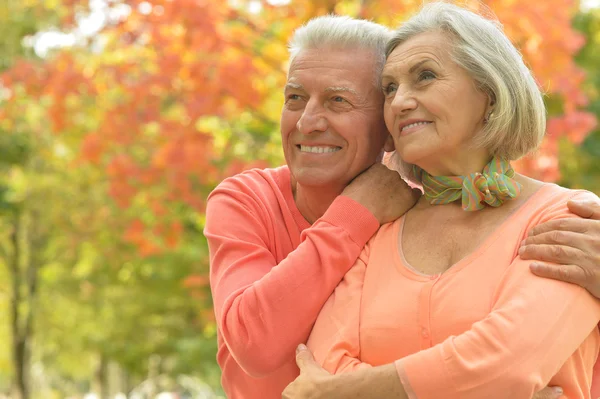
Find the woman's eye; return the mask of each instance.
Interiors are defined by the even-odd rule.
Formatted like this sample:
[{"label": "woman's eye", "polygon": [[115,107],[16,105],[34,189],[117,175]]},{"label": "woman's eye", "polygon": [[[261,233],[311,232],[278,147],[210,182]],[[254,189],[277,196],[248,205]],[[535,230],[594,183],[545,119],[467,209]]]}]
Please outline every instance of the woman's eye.
[{"label": "woman's eye", "polygon": [[436,78],[436,76],[433,72],[426,70],[428,71],[422,71],[419,75],[419,81],[428,80]]},{"label": "woman's eye", "polygon": [[388,83],[390,84],[384,84],[382,88],[383,91],[386,96],[391,94],[395,92],[397,89],[397,85],[393,83]]}]

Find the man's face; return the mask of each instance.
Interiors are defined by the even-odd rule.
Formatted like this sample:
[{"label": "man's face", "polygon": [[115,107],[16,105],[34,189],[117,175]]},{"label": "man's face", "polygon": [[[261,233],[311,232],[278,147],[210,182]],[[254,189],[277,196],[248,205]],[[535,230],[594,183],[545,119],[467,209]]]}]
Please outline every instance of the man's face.
[{"label": "man's face", "polygon": [[321,49],[301,51],[291,64],[285,89],[285,103],[282,111],[281,122],[282,143],[287,164],[298,184],[311,187],[324,186],[341,190],[357,175],[374,163],[382,149],[387,133],[383,118],[383,96],[376,84],[374,72],[375,64],[372,53],[366,50],[342,50]]}]

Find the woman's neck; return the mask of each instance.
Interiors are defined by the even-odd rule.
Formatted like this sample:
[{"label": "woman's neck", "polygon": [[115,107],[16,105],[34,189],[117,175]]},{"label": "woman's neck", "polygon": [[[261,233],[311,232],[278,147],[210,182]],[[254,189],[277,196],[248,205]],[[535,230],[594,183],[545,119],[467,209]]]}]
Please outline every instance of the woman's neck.
[{"label": "woman's neck", "polygon": [[490,161],[492,157],[487,150],[481,149],[471,149],[455,156],[446,156],[420,162],[418,166],[433,176],[465,176],[472,173],[481,172]]}]

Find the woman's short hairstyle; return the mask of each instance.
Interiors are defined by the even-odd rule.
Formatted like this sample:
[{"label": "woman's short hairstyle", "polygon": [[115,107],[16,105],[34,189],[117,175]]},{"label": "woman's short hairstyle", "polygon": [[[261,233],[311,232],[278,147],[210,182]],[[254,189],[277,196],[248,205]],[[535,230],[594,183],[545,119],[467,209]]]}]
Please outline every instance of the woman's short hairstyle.
[{"label": "woman's short hairstyle", "polygon": [[372,52],[375,59],[374,84],[380,88],[380,77],[386,58],[385,51],[392,32],[387,27],[365,20],[355,19],[345,16],[326,15],[312,19],[295,31],[288,45],[290,56],[290,65],[301,50],[316,49],[330,49],[334,50],[341,49],[351,51],[358,49],[364,49]]},{"label": "woman's short hairstyle", "polygon": [[[475,139],[475,145],[479,148],[485,148],[493,155],[510,160],[515,160],[535,150],[543,139],[546,127],[546,113],[542,94],[531,72],[524,63],[521,55],[503,32],[502,26],[499,22],[487,19],[459,6],[443,2],[434,2],[425,5],[416,15],[400,25],[394,33],[386,49],[386,58],[399,45],[422,33],[438,31],[448,36],[452,41],[453,45],[451,49],[453,60],[468,73],[480,89],[488,94],[494,103],[491,116],[480,133]],[[413,167],[402,162],[397,154],[393,154],[390,160],[391,166],[413,181],[415,177],[410,172]]]}]

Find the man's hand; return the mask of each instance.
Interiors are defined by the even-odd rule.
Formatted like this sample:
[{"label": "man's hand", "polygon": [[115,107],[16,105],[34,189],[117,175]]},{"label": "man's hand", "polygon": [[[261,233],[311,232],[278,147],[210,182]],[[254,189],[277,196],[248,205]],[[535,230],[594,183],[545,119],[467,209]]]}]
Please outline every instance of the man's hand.
[{"label": "man's hand", "polygon": [[563,392],[562,388],[558,387],[546,387],[541,391],[537,392],[533,397],[533,399],[558,399],[562,397]]},{"label": "man's hand", "polygon": [[364,206],[379,220],[380,224],[388,223],[395,220],[401,216],[412,207],[421,196],[421,191],[415,188],[411,188],[400,176],[396,171],[392,171],[382,164],[376,163],[355,178],[344,190],[342,194],[358,202]]},{"label": "man's hand", "polygon": [[[579,285],[585,288],[596,297],[600,299],[600,201],[597,196],[589,195],[582,199],[570,201],[567,206],[574,213],[586,219],[569,218],[550,221],[535,227],[523,243],[519,253],[521,258],[536,260],[531,266],[532,272],[539,276],[556,279]],[[552,262],[560,265],[549,265],[541,262]]]},{"label": "man's hand", "polygon": [[325,399],[329,396],[322,389],[327,386],[327,381],[332,376],[316,362],[312,354],[304,345],[300,345],[296,355],[296,362],[300,370],[300,375],[289,385],[285,389],[282,394],[282,399],[316,399],[321,398]]}]

